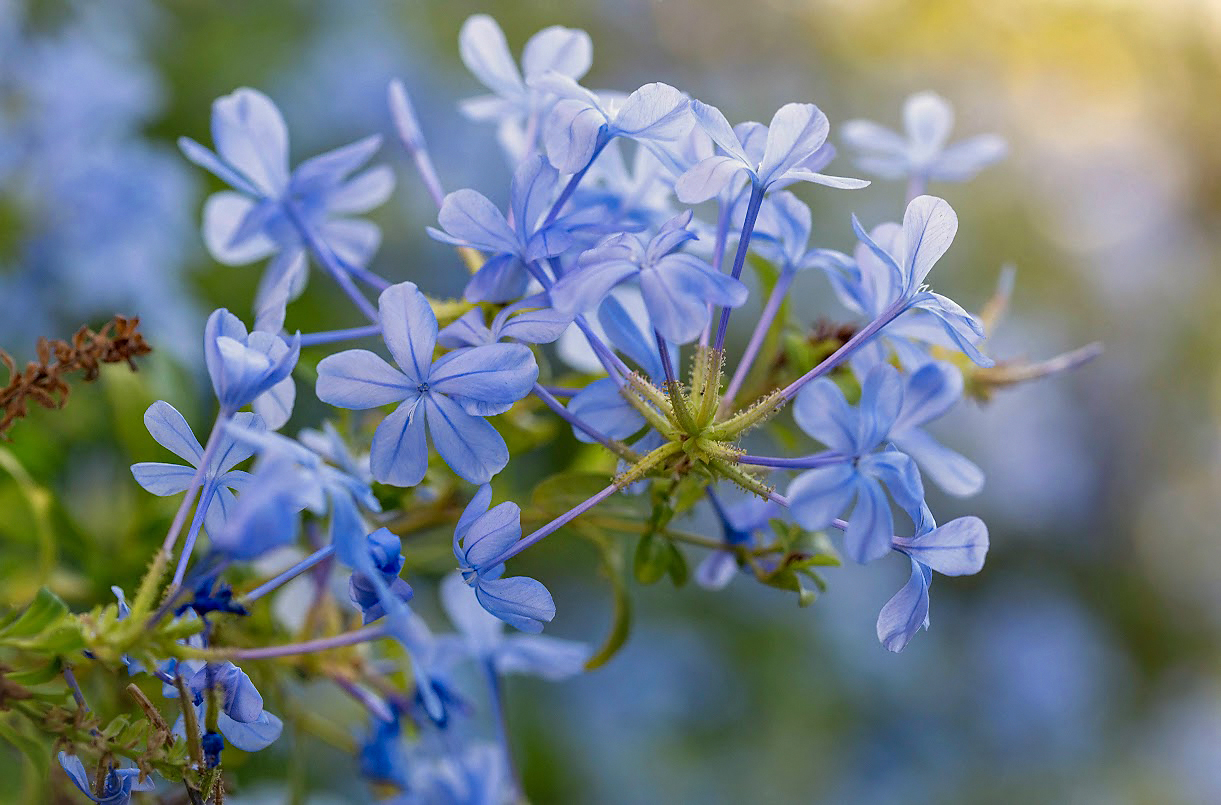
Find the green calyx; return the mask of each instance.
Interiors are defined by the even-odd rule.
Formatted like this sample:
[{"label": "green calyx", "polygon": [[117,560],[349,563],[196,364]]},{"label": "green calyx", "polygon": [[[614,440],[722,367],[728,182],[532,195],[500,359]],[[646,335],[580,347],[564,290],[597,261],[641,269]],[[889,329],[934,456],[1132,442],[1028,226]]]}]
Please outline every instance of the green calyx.
[{"label": "green calyx", "polygon": [[726,415],[719,414],[723,381],[723,352],[701,345],[695,356],[688,385],[672,380],[662,389],[638,374],[631,375],[621,391],[624,397],[666,441],[635,462],[615,480],[622,487],[648,477],[680,478],[694,473],[711,481],[726,480],[753,494],[767,499],[773,491],[763,480],[737,462],[742,452],[735,444],[745,432],[765,421],[782,407],[786,400],[774,391],[746,409]]}]

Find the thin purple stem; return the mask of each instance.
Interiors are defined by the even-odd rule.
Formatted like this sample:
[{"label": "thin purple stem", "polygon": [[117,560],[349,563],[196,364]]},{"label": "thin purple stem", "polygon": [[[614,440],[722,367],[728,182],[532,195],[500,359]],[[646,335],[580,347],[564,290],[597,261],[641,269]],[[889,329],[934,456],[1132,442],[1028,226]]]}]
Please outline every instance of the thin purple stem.
[{"label": "thin purple stem", "polygon": [[780,393],[785,400],[791,400],[804,385],[839,365],[858,348],[870,339],[907,309],[908,299],[900,298],[871,322],[855,334],[837,350],[804,375],[793,382]]},{"label": "thin purple stem", "polygon": [[[312,255],[327,271],[353,303],[373,322],[379,322],[377,310],[356,287],[349,274],[352,270],[330,248],[325,242],[321,241],[299,215],[295,205],[289,200],[281,205]],[[386,282],[383,287],[389,287]]]},{"label": "thin purple stem", "polygon": [[380,335],[382,329],[378,323],[359,327],[305,334],[300,336],[300,346],[304,347],[313,346],[354,339]]},{"label": "thin purple stem", "polygon": [[618,486],[613,483],[593,496],[534,532],[515,543],[490,562],[484,563],[484,567],[494,567],[514,557],[588,511],[618,491]]},{"label": "thin purple stem", "polygon": [[655,329],[654,332],[659,354],[667,384],[676,384],[676,380],[667,343],[661,333]]},{"label": "thin purple stem", "polygon": [[85,712],[91,712],[84,698],[83,693],[78,683],[71,666],[64,665],[62,672],[63,676],[70,689],[75,702],[78,708]]},{"label": "thin purple stem", "polygon": [[[727,240],[730,211],[730,205],[720,202],[719,205],[715,239],[711,265],[718,274],[722,269]],[[699,339],[699,346],[707,346],[711,337],[712,315],[712,306],[709,302],[706,306],[708,318]]]},{"label": "thin purple stem", "polygon": [[906,192],[906,197],[905,206],[917,197],[924,194],[926,189],[927,181],[926,177],[919,174],[915,174],[910,177]]},{"label": "thin purple stem", "polygon": [[396,718],[390,707],[383,698],[366,690],[351,680],[339,674],[331,674],[331,679],[345,692],[369,711],[377,719],[387,722],[393,722]]},{"label": "thin purple stem", "polygon": [[748,374],[771,325],[795,276],[795,271],[786,268],[780,274],[745,350],[732,377],[720,404],[722,412],[730,411],[733,402]]},{"label": "thin purple stem", "polygon": [[206,512],[218,490],[215,482],[205,483],[199,497],[199,501],[196,507],[171,584],[171,588],[177,588],[181,583],[185,575],[187,566],[191,556],[206,514]]},{"label": "thin purple stem", "polygon": [[490,706],[493,713],[496,735],[503,751],[506,767],[509,771],[509,775],[513,791],[509,792],[509,799],[513,800],[522,787],[514,762],[508,734],[503,695],[502,694],[500,680],[493,662],[489,660],[483,663],[483,668],[488,682]]},{"label": "thin purple stem", "polygon": [[829,451],[808,456],[791,458],[748,455],[740,455],[737,462],[751,465],[787,469],[811,469],[844,463],[852,460],[850,456],[846,456],[834,452]]},{"label": "thin purple stem", "polygon": [[536,383],[533,388],[533,393],[556,414],[574,427],[580,430],[593,439],[617,454],[621,454],[623,450],[622,446],[617,446],[612,439],[596,429],[570,411],[543,387]]},{"label": "thin purple stem", "polygon": [[567,387],[547,386],[540,386],[555,398],[570,398],[580,393],[581,389]]},{"label": "thin purple stem", "polygon": [[[739,241],[732,268],[731,275],[735,280],[740,278],[749,246],[764,194],[764,189],[761,184],[753,183],[743,228]],[[714,342],[714,349],[722,350],[732,309],[726,306],[722,311]]]},{"label": "thin purple stem", "polygon": [[[620,386],[624,385],[623,378],[630,374],[631,370],[599,338],[582,314],[575,317],[574,322],[585,336],[590,346],[607,372],[616,382]],[[534,262],[525,262],[527,269],[531,274],[548,292],[551,288],[553,283],[541,266]]]},{"label": "thin purple stem", "polygon": [[283,585],[323,561],[334,553],[334,545],[332,544],[319,549],[286,570],[240,597],[242,603],[250,603]]},{"label": "thin purple stem", "polygon": [[390,633],[389,627],[383,624],[374,624],[353,631],[330,637],[290,644],[260,648],[227,650],[225,655],[234,660],[250,660],[267,659],[318,652],[357,644],[385,637]]},{"label": "thin purple stem", "polygon": [[220,434],[233,413],[222,411],[215,422],[204,449],[195,473],[185,492],[184,497],[176,513],[162,546],[162,552],[168,554],[173,551],[180,531],[185,523],[187,512],[206,476],[206,470],[220,444]]},{"label": "thin purple stem", "polygon": [[610,140],[603,131],[599,136],[597,143],[588,163],[571,177],[550,210],[542,225],[544,229],[557,219],[560,212],[590,168]]}]

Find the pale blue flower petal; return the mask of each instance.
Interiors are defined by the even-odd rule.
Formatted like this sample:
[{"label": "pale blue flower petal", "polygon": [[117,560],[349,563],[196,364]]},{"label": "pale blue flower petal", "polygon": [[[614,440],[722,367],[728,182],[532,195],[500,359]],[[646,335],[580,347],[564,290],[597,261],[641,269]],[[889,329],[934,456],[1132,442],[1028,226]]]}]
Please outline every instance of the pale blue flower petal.
[{"label": "pale blue flower petal", "polygon": [[555,616],[555,606],[551,594],[541,582],[527,577],[515,577],[504,579],[480,579],[476,588],[476,594],[480,604],[489,612],[519,630],[536,634],[542,631],[543,622],[550,622]]},{"label": "pale blue flower petal", "polygon": [[846,555],[857,563],[864,564],[883,557],[891,550],[894,531],[893,516],[885,492],[877,481],[858,475],[857,480],[857,501],[848,520],[848,527],[844,536],[844,547]]},{"label": "pale blue flower petal", "polygon": [[441,457],[458,476],[469,482],[480,484],[487,482],[508,464],[509,454],[503,438],[486,419],[468,414],[455,402],[440,394],[429,394],[421,400],[427,411],[428,426],[434,444]]},{"label": "pale blue flower petal", "polygon": [[315,392],[321,401],[340,407],[361,410],[400,401],[416,394],[416,383],[374,353],[367,350],[346,350],[326,357],[317,365],[318,377]]},{"label": "pale blue flower petal", "polygon": [[288,132],[283,119],[274,103],[263,93],[247,88],[241,88],[230,94],[217,99],[213,104],[212,133],[217,152],[227,164],[248,180],[265,196],[279,196],[288,184]]},{"label": "pale blue flower petal", "polygon": [[392,286],[383,291],[379,297],[379,319],[384,340],[396,362],[409,379],[417,383],[428,382],[438,331],[437,320],[429,302],[414,283],[404,282]]},{"label": "pale blue flower petal", "polygon": [[493,18],[484,14],[476,14],[467,19],[463,25],[459,37],[459,51],[462,61],[481,83],[498,94],[509,96],[517,95],[526,91],[521,76],[509,50],[504,34]]},{"label": "pale blue flower petal", "polygon": [[414,397],[404,402],[378,425],[373,437],[370,455],[370,468],[374,478],[379,482],[402,487],[413,487],[422,480],[427,469],[428,454],[426,438],[426,418],[418,397]]},{"label": "pale blue flower petal", "polygon": [[913,559],[911,563],[912,571],[909,580],[899,592],[889,600],[879,613],[877,624],[878,639],[888,651],[900,652],[919,630],[928,626],[930,571]]},{"label": "pale blue flower petal", "polygon": [[847,510],[857,492],[859,475],[848,460],[843,463],[804,471],[794,479],[788,488],[791,515],[798,524],[809,530],[821,530],[827,528],[833,520]]}]

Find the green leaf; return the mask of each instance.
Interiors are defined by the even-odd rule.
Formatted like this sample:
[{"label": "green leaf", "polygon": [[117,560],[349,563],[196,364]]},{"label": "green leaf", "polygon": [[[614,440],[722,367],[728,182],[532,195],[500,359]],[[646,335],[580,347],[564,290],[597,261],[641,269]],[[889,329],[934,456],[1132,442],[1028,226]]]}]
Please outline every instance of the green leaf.
[{"label": "green leaf", "polygon": [[66,604],[47,588],[42,587],[34,600],[20,616],[0,629],[0,640],[11,640],[32,637],[41,633],[57,621],[70,615]]},{"label": "green leaf", "polygon": [[617,653],[626,642],[630,632],[632,622],[629,589],[625,575],[625,563],[622,550],[618,542],[591,537],[599,548],[602,572],[608,579],[611,585],[613,611],[610,631],[603,643],[586,662],[585,670],[593,670],[605,664]]},{"label": "green leaf", "polygon": [[680,588],[685,585],[689,578],[689,568],[685,556],[672,540],[665,539],[670,555],[668,569],[668,573],[672,582],[676,588]]},{"label": "green leaf", "polygon": [[[532,496],[533,505],[553,517],[571,509],[602,491],[611,483],[611,478],[603,474],[588,472],[567,472],[551,476],[537,485]],[[593,511],[602,516],[641,520],[645,514],[645,505],[639,496],[615,494],[598,505]]]},{"label": "green leaf", "polygon": [[672,559],[672,555],[666,540],[655,533],[650,532],[643,535],[637,544],[633,564],[634,575],[638,582],[646,585],[655,583],[665,576],[669,570]]},{"label": "green leaf", "polygon": [[102,735],[108,742],[129,726],[129,721],[126,715],[119,715],[110,721],[102,730]]},{"label": "green leaf", "polygon": [[810,606],[816,599],[816,594],[803,586],[800,575],[790,567],[784,567],[763,580],[765,584],[780,589],[795,592],[798,596],[798,606],[803,607]]},{"label": "green leaf", "polygon": [[49,769],[50,747],[40,736],[28,734],[27,722],[13,724],[0,719],[0,738],[8,742],[20,751],[29,762],[25,788],[28,792],[32,790],[36,791],[48,777]]},{"label": "green leaf", "polygon": [[56,660],[40,667],[7,673],[4,677],[12,682],[24,686],[35,686],[50,682],[58,677],[62,670],[62,664]]}]

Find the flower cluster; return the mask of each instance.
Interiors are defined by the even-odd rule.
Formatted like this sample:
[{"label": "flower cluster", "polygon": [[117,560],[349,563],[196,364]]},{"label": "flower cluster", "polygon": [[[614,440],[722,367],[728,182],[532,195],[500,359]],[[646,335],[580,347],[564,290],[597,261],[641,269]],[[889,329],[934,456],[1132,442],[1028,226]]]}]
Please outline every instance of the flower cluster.
[{"label": "flower cluster", "polygon": [[[396,183],[388,167],[366,167],[382,143],[375,135],[289,167],[287,125],[271,98],[242,88],[212,106],[212,148],[183,137],[183,154],[227,185],[204,205],[203,240],[217,261],[237,265],[266,261],[251,327],[223,308],[208,318],[203,347],[218,414],[203,443],[171,403],[156,401],[144,416],[150,435],[186,463],[139,462],[131,470],[153,495],[182,497],[164,542],[134,602],[101,619],[122,636],[123,663],[134,673],[149,667],[184,711],[175,728],[192,753],[180,775],[201,802],[217,795],[224,749],[258,751],[275,741],[283,727],[239,662],[292,661],[324,651],[353,661],[298,666],[324,675],[367,708],[372,725],[358,757],[364,774],[413,802],[506,803],[520,795],[502,711],[501,675],[522,672],[561,680],[613,654],[539,634],[557,615],[555,599],[541,580],[507,573],[509,561],[556,532],[638,535],[633,571],[641,582],[686,578],[686,544],[708,551],[695,579],[710,590],[724,588],[739,571],[810,601],[818,567],[903,554],[913,568],[909,583],[881,608],[876,628],[883,647],[899,652],[928,621],[930,576],[978,573],[989,545],[983,521],[969,515],[938,525],[925,498],[925,480],[962,498],[980,491],[984,473],[924,429],[958,405],[974,367],[989,367],[983,321],[926,283],[956,238],[958,219],[947,200],[924,194],[926,182],[968,178],[1004,151],[992,137],[947,146],[949,106],[934,95],[916,95],[906,106],[908,141],[873,124],[853,123],[842,133],[868,174],[909,180],[909,196],[897,222],[843,221],[844,251],[811,244],[811,211],[795,190],[844,194],[869,182],[824,173],[836,156],[829,119],[812,103],[786,103],[769,121],[732,124],[719,109],[660,82],[627,93],[595,92],[579,85],[593,58],[586,33],[553,26],[529,39],[518,67],[496,22],[482,15],[468,19],[459,36],[462,60],[491,93],[462,103],[469,118],[494,125],[513,171],[507,211],[469,187],[445,194],[405,86],[389,87],[390,116],[438,208],[434,239],[457,247],[449,272],[469,272],[462,300],[439,302],[411,281],[390,282],[370,268],[381,233],[361,216],[384,202]],[[539,412],[569,427],[605,475],[581,496],[589,473],[562,473],[522,509],[502,475]],[[311,579],[313,593],[296,643],[238,648],[245,616],[258,599]],[[288,305],[307,290],[311,263],[369,322],[345,331],[287,334]],[[437,635],[411,607],[424,586],[401,577],[419,570],[419,541],[440,526],[458,567],[436,586],[456,633]],[[788,294],[804,271],[846,308],[846,322],[829,329],[802,321]],[[75,755],[60,760],[75,783],[96,801],[123,802],[148,781],[132,769],[106,766],[95,791]],[[342,421],[292,437],[284,433],[305,378]],[[457,668],[479,672],[497,740],[478,740],[475,701]],[[752,311],[752,289],[771,285],[743,349],[728,338],[730,317]],[[779,456],[768,424],[792,413],[797,455]],[[724,528],[717,540],[684,532],[676,526],[703,511]],[[288,551],[280,571],[239,594],[250,572]],[[96,640],[88,655],[102,663],[117,653]],[[165,639],[138,651],[140,627]],[[363,340],[366,347],[329,351],[333,343]],[[347,596],[327,581],[341,567]],[[397,679],[406,655],[412,684]],[[155,594],[176,557],[172,581]]]}]

